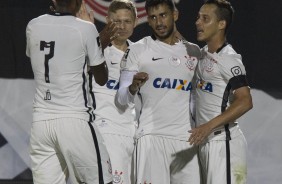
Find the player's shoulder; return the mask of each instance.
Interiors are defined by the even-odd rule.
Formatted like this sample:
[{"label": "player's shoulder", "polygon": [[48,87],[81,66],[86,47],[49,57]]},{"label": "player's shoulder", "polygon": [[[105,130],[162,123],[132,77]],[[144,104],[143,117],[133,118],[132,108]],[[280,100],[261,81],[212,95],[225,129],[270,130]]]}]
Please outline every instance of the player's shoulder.
[{"label": "player's shoulder", "polygon": [[150,37],[145,37],[141,39],[136,42],[130,44],[128,48],[129,49],[137,54],[140,54],[144,52],[148,46],[150,41]]},{"label": "player's shoulder", "polygon": [[135,43],[136,42],[130,41],[132,40],[127,39],[127,45],[129,46]]},{"label": "player's shoulder", "polygon": [[97,30],[96,27],[92,22],[86,21],[76,17],[76,19],[75,17],[73,24],[74,22],[75,26],[83,30],[88,31]]},{"label": "player's shoulder", "polygon": [[198,58],[202,57],[201,56],[201,50],[199,46],[198,45],[191,42],[189,42],[186,40],[182,40],[182,41],[186,48],[187,52],[188,55],[191,56]]},{"label": "player's shoulder", "polygon": [[33,25],[38,23],[42,23],[41,22],[48,19],[49,15],[47,14],[43,14],[45,15],[41,15],[32,19],[28,22],[28,25]]},{"label": "player's shoulder", "polygon": [[225,46],[218,54],[218,55],[220,59],[220,61],[226,61],[233,62],[242,63],[242,56],[235,51],[232,46],[232,45],[229,44]]}]

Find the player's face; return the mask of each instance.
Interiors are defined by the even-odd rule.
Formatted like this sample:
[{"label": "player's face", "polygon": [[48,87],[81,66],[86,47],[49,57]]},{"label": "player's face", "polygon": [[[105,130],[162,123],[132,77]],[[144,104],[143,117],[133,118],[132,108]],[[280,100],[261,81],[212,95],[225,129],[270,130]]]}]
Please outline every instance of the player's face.
[{"label": "player's face", "polygon": [[201,7],[196,21],[197,35],[197,40],[200,41],[209,42],[216,38],[216,37],[220,32],[223,28],[222,25],[222,21],[219,21],[217,16],[216,13],[215,14],[217,8],[216,5],[210,4],[206,4]]},{"label": "player's face", "polygon": [[172,34],[174,30],[175,21],[178,19],[178,12],[176,11],[171,11],[168,6],[169,5],[163,4],[159,4],[159,5],[149,8],[147,13],[148,15],[148,21],[149,25],[152,29],[156,37],[160,40],[164,41],[171,38]]},{"label": "player's face", "polygon": [[131,36],[136,25],[136,18],[133,13],[133,12],[127,9],[120,9],[115,12],[111,12],[109,15],[109,17],[107,17],[108,21],[110,20],[115,23],[118,29],[117,33],[120,35],[117,38],[118,41],[125,41]]}]

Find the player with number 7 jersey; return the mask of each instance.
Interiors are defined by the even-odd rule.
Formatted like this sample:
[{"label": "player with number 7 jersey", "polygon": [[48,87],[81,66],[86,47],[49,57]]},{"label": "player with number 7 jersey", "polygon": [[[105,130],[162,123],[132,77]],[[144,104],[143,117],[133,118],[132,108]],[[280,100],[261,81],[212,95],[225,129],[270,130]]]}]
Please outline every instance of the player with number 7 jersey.
[{"label": "player with number 7 jersey", "polygon": [[76,14],[80,7],[79,0],[72,0],[63,2],[59,1],[55,2],[56,9],[56,13],[42,15],[32,20],[28,23],[26,31],[27,43],[26,53],[30,58],[34,75],[36,91],[34,100],[33,115],[30,144],[31,167],[33,176],[33,182],[42,184],[59,183],[59,184],[66,183],[68,176],[73,184],[80,183],[110,183],[112,180],[110,160],[102,139],[94,124],[93,125],[92,109],[88,104],[88,97],[87,66],[90,66],[90,70],[93,74],[98,85],[104,85],[108,78],[108,72],[106,63],[99,45],[99,35],[94,24],[87,22],[75,17]]},{"label": "player with number 7 jersey", "polygon": [[[31,21],[27,27],[27,55],[30,56],[36,84],[36,93],[34,101],[34,120],[37,121],[53,118],[70,116],[84,119],[88,121],[91,117],[91,108],[87,106],[87,85],[86,76],[87,65],[94,66],[103,63],[105,60],[97,43],[98,32],[93,24],[83,21],[72,16],[64,15],[44,15]],[[61,36],[68,33],[68,36]],[[53,32],[53,34],[48,33]]]}]

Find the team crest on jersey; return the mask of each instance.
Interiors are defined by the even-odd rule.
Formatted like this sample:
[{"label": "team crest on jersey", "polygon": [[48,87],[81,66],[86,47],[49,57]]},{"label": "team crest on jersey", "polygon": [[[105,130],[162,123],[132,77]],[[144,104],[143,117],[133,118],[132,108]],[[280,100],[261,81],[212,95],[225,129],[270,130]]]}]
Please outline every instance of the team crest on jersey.
[{"label": "team crest on jersey", "polygon": [[197,62],[197,58],[195,57],[189,56],[185,56],[186,60],[187,59],[185,63],[186,67],[190,70],[195,70],[195,69]]},{"label": "team crest on jersey", "polygon": [[180,65],[181,61],[178,57],[173,57],[173,56],[169,58],[169,62],[171,65],[176,67],[176,66]]},{"label": "team crest on jersey", "polygon": [[214,68],[214,64],[218,62],[214,59],[215,58],[209,57],[207,55],[207,59],[204,60],[203,66],[205,71],[208,72],[212,72]]},{"label": "team crest on jersey", "polygon": [[[95,19],[96,19],[102,22],[106,23],[106,19],[108,8],[112,0],[85,0],[88,9],[92,9],[94,12]],[[138,25],[147,21],[147,16],[145,8],[145,0],[130,0],[134,2],[137,9]],[[180,0],[174,0],[174,1],[176,4],[180,2]]]},{"label": "team crest on jersey", "polygon": [[121,183],[122,184],[123,182],[121,177],[123,173],[122,171],[120,172],[119,173],[116,169],[115,172],[113,176],[113,183]]}]

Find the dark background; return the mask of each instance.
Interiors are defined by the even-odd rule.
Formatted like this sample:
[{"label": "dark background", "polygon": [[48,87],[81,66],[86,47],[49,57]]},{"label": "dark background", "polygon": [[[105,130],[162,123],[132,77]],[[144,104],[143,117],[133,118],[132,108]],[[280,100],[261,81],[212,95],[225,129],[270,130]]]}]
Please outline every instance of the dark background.
[{"label": "dark background", "polygon": [[[281,15],[282,1],[269,0],[265,1],[259,0],[230,0],[236,12],[235,19],[228,36],[228,42],[232,44],[235,50],[242,55],[244,64],[246,68],[249,82],[252,88],[261,89],[275,97],[282,98],[282,70],[281,57],[282,49],[280,45],[282,40],[282,30],[281,26],[282,20]],[[25,54],[25,29],[29,20],[42,14],[49,12],[49,6],[52,0],[0,0],[0,14],[1,18],[0,41],[0,51],[1,59],[0,78],[33,78],[31,67]],[[186,39],[202,46],[204,44],[196,42],[196,32],[194,23],[196,19],[197,13],[203,1],[201,0],[181,0],[177,7],[180,13],[180,17],[177,23],[179,30]],[[134,34],[130,40],[136,41],[144,36],[151,35],[147,23],[137,26]],[[102,22],[96,21],[97,30],[100,31],[104,25]]]}]

